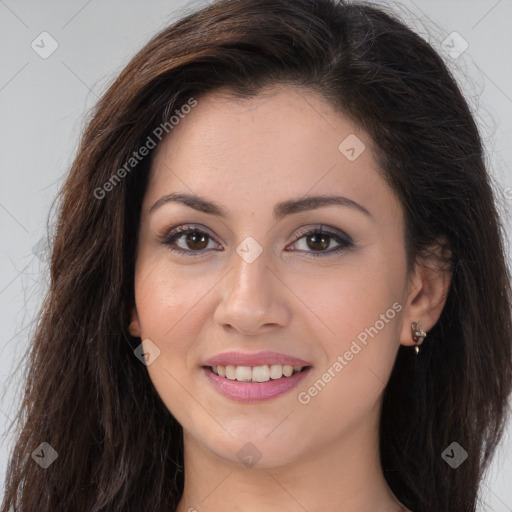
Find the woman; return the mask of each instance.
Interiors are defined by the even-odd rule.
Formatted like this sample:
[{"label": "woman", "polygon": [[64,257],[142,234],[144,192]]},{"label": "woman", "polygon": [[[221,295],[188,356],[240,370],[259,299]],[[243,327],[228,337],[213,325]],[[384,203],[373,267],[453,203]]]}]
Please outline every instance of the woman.
[{"label": "woman", "polygon": [[224,0],[186,17],[157,35],[135,56],[97,105],[63,190],[51,262],[51,285],[35,336],[18,440],[9,467],[3,511],[178,511],[257,510],[461,512],[475,510],[481,478],[501,437],[511,385],[511,341],[510,284],[500,226],[478,132],[464,98],[441,59],[428,44],[392,16],[366,4],[302,0]]}]

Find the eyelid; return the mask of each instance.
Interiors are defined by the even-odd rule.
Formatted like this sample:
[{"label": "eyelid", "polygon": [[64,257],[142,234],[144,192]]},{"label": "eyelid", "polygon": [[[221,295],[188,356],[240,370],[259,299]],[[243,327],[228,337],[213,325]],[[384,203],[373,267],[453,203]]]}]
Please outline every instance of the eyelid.
[{"label": "eyelid", "polygon": [[185,233],[189,231],[194,231],[203,232],[216,241],[217,237],[216,235],[214,236],[208,228],[201,224],[189,223],[191,224],[186,223],[184,224],[179,224],[175,226],[166,227],[157,233],[157,239],[161,242],[169,238],[178,234]]},{"label": "eyelid", "polygon": [[159,241],[162,242],[169,238],[190,232],[200,232],[205,234],[209,236],[209,238],[220,244],[220,237],[212,234],[211,230],[203,225],[191,223],[192,224],[180,224],[176,226],[168,228],[163,229],[157,236]]},{"label": "eyelid", "polygon": [[[313,226],[304,226],[298,229],[294,234],[294,240],[286,246],[297,244],[305,235],[318,233],[325,234],[334,239],[340,246],[328,251],[293,251],[307,254],[314,257],[325,256],[350,247],[354,245],[353,239],[343,231],[320,224]],[[217,241],[217,237],[211,234],[208,228],[200,224],[193,224],[183,224],[163,230],[163,233],[158,235],[158,239],[159,243],[168,246],[171,251],[183,254],[188,254],[194,256],[200,256],[210,251],[204,249],[196,251],[172,247],[171,243],[179,239],[184,235],[190,232],[197,232],[206,234],[213,242],[222,245]]]},{"label": "eyelid", "polygon": [[303,253],[305,257],[320,258],[339,253],[353,248],[355,244],[351,236],[341,230],[320,224],[315,226],[309,226],[301,227],[295,234],[295,240],[291,243],[292,246],[298,243],[307,235],[319,234],[326,235],[337,243],[339,245],[327,251],[308,251],[292,250],[292,252],[298,252]]},{"label": "eyelid", "polygon": [[[194,229],[201,232],[203,231],[216,241],[217,235],[214,236],[205,225],[192,223],[190,224],[181,224],[168,228],[167,227],[162,230],[157,235],[160,240],[164,239],[179,233]],[[352,237],[342,231],[335,228],[331,228],[323,224],[308,226],[304,226],[298,229],[294,234],[294,241],[303,236],[310,233],[319,231],[341,237],[346,238],[347,241],[353,242]]]},{"label": "eyelid", "polygon": [[351,237],[343,231],[335,228],[331,228],[323,224],[302,227],[295,233],[296,239],[312,232],[320,232],[344,238],[348,241],[353,241]]}]

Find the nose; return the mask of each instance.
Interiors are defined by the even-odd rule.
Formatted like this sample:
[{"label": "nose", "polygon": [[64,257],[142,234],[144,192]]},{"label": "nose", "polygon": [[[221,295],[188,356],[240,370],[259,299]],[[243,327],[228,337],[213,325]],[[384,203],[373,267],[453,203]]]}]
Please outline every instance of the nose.
[{"label": "nose", "polygon": [[234,257],[234,266],[223,281],[219,282],[221,299],[215,312],[214,318],[217,324],[229,329],[233,329],[247,336],[255,336],[284,326],[288,322],[290,311],[286,301],[286,288],[282,282],[268,266],[264,251],[258,258],[250,263],[241,258],[237,253]]}]

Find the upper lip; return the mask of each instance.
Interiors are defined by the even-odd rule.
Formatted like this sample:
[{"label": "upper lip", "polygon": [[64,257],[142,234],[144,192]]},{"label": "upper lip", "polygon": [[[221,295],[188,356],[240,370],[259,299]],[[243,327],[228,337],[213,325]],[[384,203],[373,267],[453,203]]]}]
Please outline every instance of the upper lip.
[{"label": "upper lip", "polygon": [[311,366],[311,364],[299,358],[273,351],[246,352],[238,351],[228,351],[216,355],[205,361],[204,366],[251,366],[251,367],[275,364],[297,366]]}]

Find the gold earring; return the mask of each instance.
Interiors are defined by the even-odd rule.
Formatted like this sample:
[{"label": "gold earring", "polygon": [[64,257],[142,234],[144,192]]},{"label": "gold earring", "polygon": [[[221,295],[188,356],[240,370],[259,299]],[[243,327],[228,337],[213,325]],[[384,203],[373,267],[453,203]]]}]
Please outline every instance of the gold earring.
[{"label": "gold earring", "polygon": [[419,352],[419,345],[421,345],[427,335],[427,332],[422,329],[421,324],[420,322],[413,322],[412,324],[411,322],[412,337],[415,342],[416,342],[415,348],[416,356]]}]

